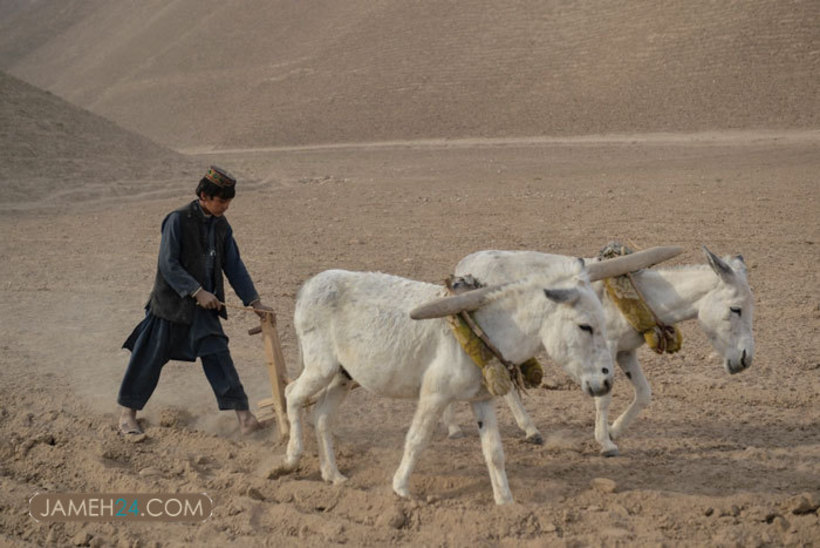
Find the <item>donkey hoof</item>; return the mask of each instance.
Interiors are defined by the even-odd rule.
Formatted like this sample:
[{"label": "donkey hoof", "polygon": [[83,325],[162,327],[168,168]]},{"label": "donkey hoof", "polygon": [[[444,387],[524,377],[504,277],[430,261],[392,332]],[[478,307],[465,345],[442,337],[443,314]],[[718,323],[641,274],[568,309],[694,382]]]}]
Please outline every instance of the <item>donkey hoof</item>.
[{"label": "donkey hoof", "polygon": [[602,450],[600,454],[604,457],[615,457],[619,455],[619,450],[617,447],[615,448],[604,450]]},{"label": "donkey hoof", "polygon": [[461,430],[455,430],[457,431],[452,431],[448,433],[448,439],[460,439],[464,437],[465,435],[463,431]]},{"label": "donkey hoof", "polygon": [[282,476],[292,473],[298,469],[298,462],[292,463],[284,459],[277,459],[268,469],[265,475],[266,479],[276,479]]},{"label": "donkey hoof", "polygon": [[544,444],[544,439],[540,433],[536,433],[526,437],[524,442],[535,445],[539,445],[539,446]]},{"label": "donkey hoof", "polygon": [[411,497],[409,489],[406,485],[401,485],[393,484],[393,492],[399,497],[403,499],[410,499]]},{"label": "donkey hoof", "polygon": [[334,485],[340,485],[348,481],[348,477],[340,473],[337,473],[333,475],[329,475],[325,478],[325,481]]}]

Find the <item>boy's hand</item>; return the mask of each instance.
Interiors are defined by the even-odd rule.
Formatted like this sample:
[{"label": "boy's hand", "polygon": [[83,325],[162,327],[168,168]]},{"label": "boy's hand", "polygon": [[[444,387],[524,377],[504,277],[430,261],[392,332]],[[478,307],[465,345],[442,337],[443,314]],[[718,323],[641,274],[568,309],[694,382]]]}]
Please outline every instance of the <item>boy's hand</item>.
[{"label": "boy's hand", "polygon": [[214,309],[219,310],[222,305],[218,298],[212,293],[202,289],[196,293],[195,297],[194,297],[198,305],[199,306],[205,309]]},{"label": "boy's hand", "polygon": [[271,322],[275,327],[276,323],[276,316],[274,312],[273,308],[264,304],[260,301],[256,301],[251,305],[258,316],[263,319],[270,316]]}]

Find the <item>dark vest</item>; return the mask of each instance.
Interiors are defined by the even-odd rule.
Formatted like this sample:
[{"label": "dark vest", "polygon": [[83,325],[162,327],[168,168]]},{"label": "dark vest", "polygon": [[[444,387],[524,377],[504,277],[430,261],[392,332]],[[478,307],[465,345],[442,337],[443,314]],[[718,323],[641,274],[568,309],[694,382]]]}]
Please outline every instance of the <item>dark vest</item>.
[{"label": "dark vest", "polygon": [[[203,225],[206,219],[196,200],[170,213],[163,222],[163,227],[172,215],[180,215],[181,227],[181,255],[179,259],[182,267],[204,287],[210,286],[206,281],[206,263],[207,235]],[[175,323],[192,324],[196,300],[190,296],[181,297],[165,280],[158,267],[148,306],[152,314]],[[215,221],[214,230],[216,255],[214,265],[213,292],[220,301],[225,302],[223,274],[225,239],[230,225],[224,217],[217,217]],[[228,318],[224,306],[219,313],[223,318]]]}]

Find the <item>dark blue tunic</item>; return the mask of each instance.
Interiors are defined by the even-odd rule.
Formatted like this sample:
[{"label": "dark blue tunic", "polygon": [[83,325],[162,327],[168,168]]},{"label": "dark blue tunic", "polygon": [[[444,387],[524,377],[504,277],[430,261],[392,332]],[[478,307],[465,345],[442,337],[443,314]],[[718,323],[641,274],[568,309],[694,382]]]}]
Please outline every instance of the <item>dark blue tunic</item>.
[{"label": "dark blue tunic", "polygon": [[[222,328],[217,311],[196,307],[192,325],[178,324],[156,317],[147,309],[145,319],[135,328],[122,347],[133,350],[137,340],[143,333],[151,333],[150,339],[156,346],[168,348],[170,360],[195,361],[197,357],[221,351],[227,349],[228,339]],[[172,214],[163,226],[158,262],[160,271],[167,282],[182,296],[190,295],[201,286],[180,264],[181,223],[179,214]],[[241,257],[230,226],[225,241],[225,266],[223,270],[230,284],[246,306],[259,297]],[[214,281],[214,217],[206,217],[202,227],[209,245],[207,265],[207,281],[202,289],[213,292]]]}]

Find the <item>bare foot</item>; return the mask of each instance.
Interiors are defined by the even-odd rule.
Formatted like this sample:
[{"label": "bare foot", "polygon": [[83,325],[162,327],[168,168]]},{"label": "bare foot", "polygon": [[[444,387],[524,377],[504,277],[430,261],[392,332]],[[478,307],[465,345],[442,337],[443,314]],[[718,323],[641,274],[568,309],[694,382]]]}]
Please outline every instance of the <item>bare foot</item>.
[{"label": "bare foot", "polygon": [[250,411],[246,410],[241,411],[237,410],[236,412],[240,427],[240,430],[243,435],[249,434],[265,428],[267,424],[260,423],[254,415]]},{"label": "bare foot", "polygon": [[127,435],[138,435],[144,433],[137,421],[136,416],[137,410],[125,407],[123,407],[119,418],[118,426],[120,433]]}]

